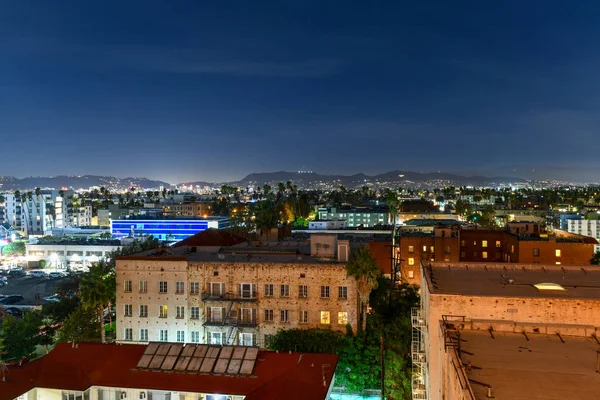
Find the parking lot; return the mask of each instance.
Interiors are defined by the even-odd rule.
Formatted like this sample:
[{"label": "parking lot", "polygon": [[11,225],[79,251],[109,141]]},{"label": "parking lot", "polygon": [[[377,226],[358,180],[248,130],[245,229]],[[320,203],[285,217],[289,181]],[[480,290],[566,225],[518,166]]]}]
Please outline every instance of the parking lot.
[{"label": "parking lot", "polygon": [[43,298],[51,296],[55,294],[57,284],[71,279],[73,278],[69,277],[58,279],[38,278],[26,276],[27,277],[8,277],[8,285],[0,287],[0,295],[10,295],[14,294],[23,296],[25,298],[20,302],[16,305],[41,305]]}]

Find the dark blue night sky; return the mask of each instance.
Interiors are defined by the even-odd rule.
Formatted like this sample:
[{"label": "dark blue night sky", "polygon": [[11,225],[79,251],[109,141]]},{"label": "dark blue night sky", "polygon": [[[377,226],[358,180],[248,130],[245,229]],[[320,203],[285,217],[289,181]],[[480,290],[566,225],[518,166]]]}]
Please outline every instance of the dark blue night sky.
[{"label": "dark blue night sky", "polygon": [[0,0],[0,134],[3,140],[0,175],[109,174],[119,176],[146,176],[170,181],[238,179],[248,173],[306,168],[323,173],[376,173],[396,169],[510,175],[529,177],[567,177],[600,180],[600,22],[600,2],[498,1],[416,1],[276,1],[157,1],[50,1]]}]

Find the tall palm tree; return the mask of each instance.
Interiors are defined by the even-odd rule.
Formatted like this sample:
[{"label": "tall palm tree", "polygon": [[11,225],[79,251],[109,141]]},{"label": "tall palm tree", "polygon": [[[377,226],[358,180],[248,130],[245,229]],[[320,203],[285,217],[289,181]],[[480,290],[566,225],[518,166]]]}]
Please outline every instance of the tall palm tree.
[{"label": "tall palm tree", "polygon": [[361,304],[362,326],[362,331],[366,333],[366,316],[370,293],[379,286],[377,279],[381,275],[381,271],[368,247],[364,246],[353,252],[347,264],[347,275],[354,277],[357,283],[357,288],[358,294]]},{"label": "tall palm tree", "polygon": [[101,340],[102,343],[106,342],[106,337],[104,327],[104,311],[110,304],[116,292],[115,272],[106,262],[102,261],[94,264],[89,268],[89,272],[82,277],[80,285],[80,290],[82,302],[85,307],[96,311],[100,328]]}]

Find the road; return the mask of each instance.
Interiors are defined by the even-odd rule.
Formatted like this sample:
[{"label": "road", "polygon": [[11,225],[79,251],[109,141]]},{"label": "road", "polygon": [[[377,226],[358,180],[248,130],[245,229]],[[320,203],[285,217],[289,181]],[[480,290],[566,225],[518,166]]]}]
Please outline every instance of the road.
[{"label": "road", "polygon": [[[0,287],[0,294],[5,295],[15,294],[24,296],[24,300],[16,305],[41,305],[43,298],[50,296],[56,293],[56,285],[71,278],[54,279],[26,277],[8,277],[8,285]],[[38,295],[39,301],[36,302],[36,294]]]}]

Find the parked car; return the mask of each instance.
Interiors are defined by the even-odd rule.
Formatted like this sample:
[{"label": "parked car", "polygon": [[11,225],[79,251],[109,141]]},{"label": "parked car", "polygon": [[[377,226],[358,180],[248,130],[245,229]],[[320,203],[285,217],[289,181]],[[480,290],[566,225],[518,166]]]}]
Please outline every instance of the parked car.
[{"label": "parked car", "polygon": [[60,279],[66,277],[66,274],[62,272],[51,272],[48,274],[49,278],[54,279]]},{"label": "parked car", "polygon": [[0,287],[2,287],[8,285],[8,282],[5,280],[0,279]]},{"label": "parked car", "polygon": [[57,294],[55,294],[55,295],[47,297],[42,300],[45,302],[60,302],[61,299],[59,295]]},{"label": "parked car", "polygon": [[0,304],[16,304],[23,300],[25,298],[21,295],[6,295],[0,299]]},{"label": "parked car", "polygon": [[19,268],[15,268],[10,270],[8,274],[8,276],[13,277],[20,277],[25,276],[27,275],[24,269],[20,267]]},{"label": "parked car", "polygon": [[31,270],[33,271],[29,271],[28,275],[31,277],[36,278],[43,278],[48,276],[48,275],[45,271],[41,270]]},{"label": "parked car", "polygon": [[15,317],[20,317],[23,315],[23,311],[21,309],[14,307],[9,307],[5,309],[4,308],[4,312]]}]

